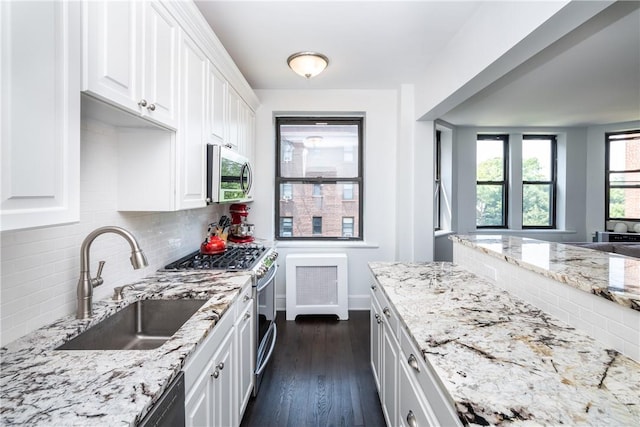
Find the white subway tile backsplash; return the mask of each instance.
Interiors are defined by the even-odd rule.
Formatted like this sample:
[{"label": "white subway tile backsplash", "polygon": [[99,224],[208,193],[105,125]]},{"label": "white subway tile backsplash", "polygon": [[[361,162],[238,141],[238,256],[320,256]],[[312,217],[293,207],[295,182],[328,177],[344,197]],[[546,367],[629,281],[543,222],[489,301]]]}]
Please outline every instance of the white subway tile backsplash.
[{"label": "white subway tile backsplash", "polygon": [[95,289],[95,299],[110,298],[113,288],[150,274],[168,263],[196,249],[204,237],[208,224],[227,211],[225,206],[214,206],[185,212],[117,212],[116,178],[117,164],[116,139],[118,129],[94,120],[83,120],[81,134],[81,187],[80,222],[53,227],[2,232],[0,246],[1,265],[0,296],[0,343],[5,344],[64,315],[76,312],[76,286],[79,275],[80,245],[87,234],[96,228],[106,225],[119,225],[131,231],[138,240],[149,261],[149,267],[141,270],[133,270],[129,261],[129,246],[118,236],[103,235],[97,238],[91,248],[91,271],[95,275],[99,259],[107,261],[104,272],[105,284]]}]

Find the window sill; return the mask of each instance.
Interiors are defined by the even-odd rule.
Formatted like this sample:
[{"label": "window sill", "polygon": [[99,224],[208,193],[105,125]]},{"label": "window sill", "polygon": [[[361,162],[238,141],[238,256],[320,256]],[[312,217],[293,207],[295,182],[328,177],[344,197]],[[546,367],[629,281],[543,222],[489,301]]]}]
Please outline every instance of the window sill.
[{"label": "window sill", "polygon": [[544,234],[575,234],[578,232],[574,230],[550,229],[515,229],[498,228],[494,229],[477,229],[474,231],[469,232],[469,234],[489,234],[487,235],[503,234],[507,235],[512,234],[516,234],[520,235],[525,234],[535,235]]},{"label": "window sill", "polygon": [[367,249],[376,249],[380,247],[378,243],[372,243],[361,241],[341,241],[329,241],[325,242],[321,241],[276,241],[275,246],[278,248],[344,248]]},{"label": "window sill", "polygon": [[434,232],[434,235],[436,238],[451,235],[456,233],[456,231],[450,230],[438,230]]}]

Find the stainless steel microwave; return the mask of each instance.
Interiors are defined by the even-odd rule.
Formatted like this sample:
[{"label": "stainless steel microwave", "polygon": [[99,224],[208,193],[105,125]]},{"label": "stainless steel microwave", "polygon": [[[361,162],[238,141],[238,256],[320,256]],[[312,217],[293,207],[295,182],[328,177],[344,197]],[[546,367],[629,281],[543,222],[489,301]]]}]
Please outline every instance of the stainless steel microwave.
[{"label": "stainless steel microwave", "polygon": [[249,159],[225,147],[219,145],[207,144],[207,203],[230,203],[252,201],[252,196],[251,192],[252,186],[252,169]]}]

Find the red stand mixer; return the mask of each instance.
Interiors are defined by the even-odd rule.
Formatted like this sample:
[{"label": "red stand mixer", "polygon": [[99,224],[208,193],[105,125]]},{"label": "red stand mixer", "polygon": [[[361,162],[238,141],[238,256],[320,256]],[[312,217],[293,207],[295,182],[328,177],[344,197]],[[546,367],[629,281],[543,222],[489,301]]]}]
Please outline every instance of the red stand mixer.
[{"label": "red stand mixer", "polygon": [[249,207],[245,204],[231,204],[229,211],[232,218],[231,223],[228,240],[238,243],[248,243],[254,241],[253,232],[254,234],[254,225],[246,223]]}]

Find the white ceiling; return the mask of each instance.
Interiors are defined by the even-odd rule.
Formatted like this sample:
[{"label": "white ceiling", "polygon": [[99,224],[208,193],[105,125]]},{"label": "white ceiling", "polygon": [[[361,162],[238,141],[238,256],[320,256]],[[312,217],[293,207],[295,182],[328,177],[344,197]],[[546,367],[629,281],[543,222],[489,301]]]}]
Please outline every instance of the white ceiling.
[{"label": "white ceiling", "polygon": [[[400,84],[419,82],[423,73],[461,27],[473,24],[472,18],[480,3],[472,1],[196,1],[197,5],[253,89],[398,89]],[[618,2],[565,37],[441,117],[448,122],[458,125],[497,126],[572,126],[640,120],[640,2]],[[317,51],[329,56],[330,64],[326,71],[310,81],[293,73],[286,64],[287,57],[295,51]]]}]

